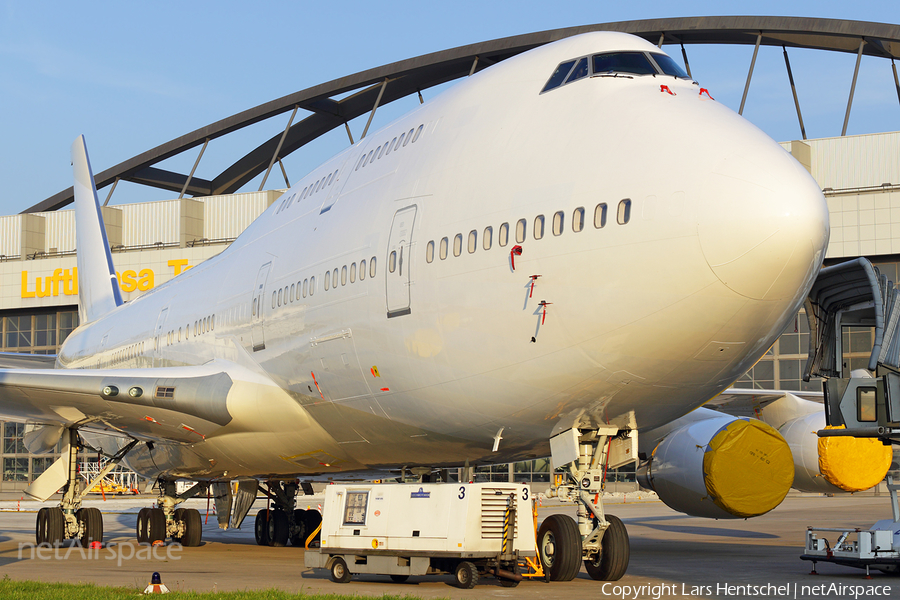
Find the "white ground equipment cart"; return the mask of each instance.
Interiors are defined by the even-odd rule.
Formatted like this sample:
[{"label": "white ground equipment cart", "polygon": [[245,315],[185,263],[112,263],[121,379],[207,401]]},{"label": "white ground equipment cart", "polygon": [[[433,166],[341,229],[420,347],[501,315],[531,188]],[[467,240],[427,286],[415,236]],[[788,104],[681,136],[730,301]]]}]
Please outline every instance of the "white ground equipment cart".
[{"label": "white ground equipment cart", "polygon": [[460,484],[383,484],[331,485],[326,488],[320,548],[306,550],[305,567],[329,569],[334,582],[347,583],[354,574],[384,574],[401,583],[412,575],[453,574],[459,587],[469,589],[475,586],[482,575],[494,575],[503,586],[514,587],[523,578],[519,571],[519,558],[535,557],[535,533],[530,489],[527,485],[494,483]]},{"label": "white ground equipment cart", "polygon": [[[804,378],[808,382],[811,376],[824,378],[826,429],[817,432],[821,442],[825,439],[854,438],[870,449],[881,449],[885,465],[890,462],[891,445],[900,444],[900,290],[866,259],[861,258],[824,268],[820,272],[806,302],[806,311],[810,324],[810,348]],[[900,507],[898,503],[898,488],[893,476],[888,475],[887,480],[894,518],[879,521],[870,528],[808,528],[805,551],[801,559],[813,562],[813,573],[817,562],[828,562],[848,566],[896,573],[900,571]],[[849,327],[873,327],[874,343],[866,370],[848,372],[843,350],[843,330]],[[860,447],[850,455],[858,463],[849,465],[862,472],[877,461],[863,459]]]}]

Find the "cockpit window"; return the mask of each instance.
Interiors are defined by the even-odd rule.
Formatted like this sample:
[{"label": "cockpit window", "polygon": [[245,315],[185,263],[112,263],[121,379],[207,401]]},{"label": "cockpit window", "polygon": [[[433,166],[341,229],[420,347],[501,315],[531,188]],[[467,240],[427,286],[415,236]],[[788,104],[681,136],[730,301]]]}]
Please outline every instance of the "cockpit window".
[{"label": "cockpit window", "polygon": [[566,84],[585,77],[589,75],[588,67],[588,63],[587,58],[583,58],[579,60],[569,76],[566,80]]},{"label": "cockpit window", "polygon": [[618,52],[614,53],[599,54],[593,56],[593,74],[598,75],[608,73],[628,73],[640,75],[655,75],[657,72],[653,65],[643,52]]},{"label": "cockpit window", "polygon": [[652,58],[662,70],[664,74],[676,77],[677,78],[689,78],[689,75],[669,56],[663,54],[651,53]]},{"label": "cockpit window", "polygon": [[546,84],[542,91],[543,92],[560,86],[571,70],[576,61],[572,60],[560,64]]}]

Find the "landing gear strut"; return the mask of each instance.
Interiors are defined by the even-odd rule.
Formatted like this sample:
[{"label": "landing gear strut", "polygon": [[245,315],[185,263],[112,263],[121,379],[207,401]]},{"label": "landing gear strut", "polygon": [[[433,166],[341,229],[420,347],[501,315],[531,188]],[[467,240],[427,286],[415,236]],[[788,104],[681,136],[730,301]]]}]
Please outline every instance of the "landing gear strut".
[{"label": "landing gear strut", "polygon": [[135,439],[115,454],[94,480],[83,488],[77,473],[77,454],[81,445],[77,430],[67,428],[63,435],[67,442],[59,459],[29,487],[29,494],[44,500],[60,487],[65,491],[58,507],[43,507],[38,511],[36,523],[36,543],[57,546],[67,539],[77,539],[82,546],[87,547],[103,541],[103,524],[102,515],[97,508],[81,507],[84,496],[117,465],[126,454],[138,443]]},{"label": "landing gear strut", "polygon": [[[268,490],[264,492],[272,501],[275,507],[261,510],[257,513],[254,528],[257,545],[281,547],[286,546],[289,541],[294,547],[304,547],[308,539],[316,530],[321,522],[321,514],[316,510],[295,509],[295,499],[302,485],[296,481],[269,481],[264,484]],[[304,493],[312,491],[308,484],[302,487]]]},{"label": "landing gear strut", "polygon": [[570,580],[577,576],[582,559],[591,579],[611,581],[620,579],[626,572],[630,555],[630,546],[626,529],[620,518],[605,514],[601,500],[604,467],[608,464],[609,451],[614,436],[628,441],[628,432],[619,433],[613,426],[588,429],[573,428],[551,438],[554,462],[561,456],[560,463],[569,465],[565,481],[550,488],[547,495],[578,504],[578,524],[565,515],[553,515],[545,520],[538,533],[538,548],[543,568],[552,580]]}]

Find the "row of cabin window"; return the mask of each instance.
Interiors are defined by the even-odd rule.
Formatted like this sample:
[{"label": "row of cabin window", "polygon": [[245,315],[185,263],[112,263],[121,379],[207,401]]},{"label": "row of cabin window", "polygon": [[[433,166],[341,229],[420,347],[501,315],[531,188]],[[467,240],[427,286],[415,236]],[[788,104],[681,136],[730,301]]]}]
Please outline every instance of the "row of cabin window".
[{"label": "row of cabin window", "polygon": [[[629,223],[631,210],[631,199],[625,199],[619,202],[617,213],[617,223],[623,225]],[[594,227],[598,229],[602,228],[606,225],[607,217],[607,203],[599,203],[594,210]],[[576,233],[580,232],[584,229],[585,213],[584,207],[580,207],[573,210],[572,221],[572,231]],[[563,211],[558,211],[553,216],[551,227],[552,234],[557,237],[563,233],[565,226],[565,215]],[[545,231],[545,215],[539,215],[534,219],[533,230],[533,236],[535,240],[543,239]],[[517,243],[523,243],[526,238],[527,220],[523,218],[516,222],[515,237]],[[505,247],[509,242],[509,223],[504,223],[499,227],[498,242],[501,247]],[[482,241],[483,250],[490,250],[493,242],[493,228],[489,226],[484,229]],[[468,233],[467,246],[468,253],[474,253],[477,248],[477,231],[473,230]],[[439,241],[439,256],[442,261],[447,258],[449,250],[449,239],[445,237]],[[453,256],[460,256],[462,252],[463,236],[461,233],[455,236],[453,242]],[[435,242],[430,240],[426,246],[426,262],[430,263],[434,261]]]},{"label": "row of cabin window", "polygon": [[[344,265],[340,270],[336,268],[332,271],[325,273],[323,278],[325,291],[338,287],[340,278],[340,285],[346,285],[349,277],[349,283],[355,283],[357,279],[357,272],[360,281],[364,280],[368,271],[370,277],[376,277],[376,259],[374,255],[368,262],[364,259],[360,261],[358,271],[356,261],[348,266]],[[312,276],[296,283],[273,292],[272,299],[272,309],[280,307],[314,294],[316,287],[316,277]]]},{"label": "row of cabin window", "polygon": [[301,192],[297,192],[288,197],[284,198],[275,213],[276,215],[282,211],[290,207],[294,200],[298,198],[300,202],[308,196],[310,197],[321,189],[322,190],[334,183],[338,180],[338,175],[339,169],[322,177],[321,179],[306,187]]},{"label": "row of cabin window", "polygon": [[[214,330],[215,315],[194,322],[193,336],[196,336],[206,332]],[[166,341],[168,345],[182,341],[182,329],[180,326],[177,330],[173,329],[168,332]],[[191,334],[191,325],[189,324],[183,328],[184,340],[187,341]]]},{"label": "row of cabin window", "polygon": [[144,342],[133,344],[114,353],[112,359],[112,363],[114,364],[135,358],[142,354],[143,354]]},{"label": "row of cabin window", "polygon": [[416,129],[410,129],[408,133],[401,134],[399,138],[395,136],[391,141],[379,146],[375,149],[364,155],[360,158],[354,170],[356,171],[370,163],[381,158],[382,156],[386,156],[392,152],[411,143],[415,143],[424,129],[424,124],[422,124]]},{"label": "row of cabin window", "polygon": [[194,326],[193,332],[195,336],[214,330],[215,319],[214,315],[195,321]]}]

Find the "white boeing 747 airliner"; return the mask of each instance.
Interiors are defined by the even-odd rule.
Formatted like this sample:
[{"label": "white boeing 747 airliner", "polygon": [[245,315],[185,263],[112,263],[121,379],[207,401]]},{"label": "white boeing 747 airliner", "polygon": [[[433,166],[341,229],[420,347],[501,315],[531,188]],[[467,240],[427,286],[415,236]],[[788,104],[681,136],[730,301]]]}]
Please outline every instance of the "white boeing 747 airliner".
[{"label": "white boeing 747 airliner", "polygon": [[[548,44],[483,70],[340,153],[288,190],[223,252],[126,305],[120,299],[83,138],[73,144],[81,326],[67,338],[52,368],[42,361],[0,370],[0,416],[26,423],[30,451],[50,451],[62,440],[65,454],[29,491],[39,498],[66,487],[60,507],[40,510],[37,541],[102,540],[102,520],[97,509],[83,508],[74,472],[74,451],[83,440],[160,483],[160,508],[144,509],[137,520],[139,541],[173,538],[189,546],[200,543],[199,513],[174,506],[211,484],[226,513],[232,511],[230,481],[239,482],[231,525],[241,523],[262,481],[277,507],[257,516],[257,541],[264,544],[303,543],[312,518],[292,509],[300,481],[313,476],[408,467],[445,468],[552,456],[556,466],[570,465],[569,478],[550,493],[580,503],[578,522],[557,514],[545,520],[538,537],[540,556],[552,579],[572,579],[583,561],[595,579],[618,579],[628,565],[628,539],[621,521],[604,513],[598,499],[603,469],[635,460],[638,432],[661,431],[651,476],[657,490],[687,512],[714,517],[746,517],[768,511],[782,500],[794,478],[790,450],[776,430],[758,421],[718,415],[698,434],[696,425],[666,427],[724,390],[761,358],[801,307],[823,261],[829,230],[827,205],[813,178],[786,151],[750,123],[713,99],[659,48],[633,35],[593,32]],[[176,477],[199,482],[184,495],[175,493]]]}]

